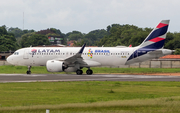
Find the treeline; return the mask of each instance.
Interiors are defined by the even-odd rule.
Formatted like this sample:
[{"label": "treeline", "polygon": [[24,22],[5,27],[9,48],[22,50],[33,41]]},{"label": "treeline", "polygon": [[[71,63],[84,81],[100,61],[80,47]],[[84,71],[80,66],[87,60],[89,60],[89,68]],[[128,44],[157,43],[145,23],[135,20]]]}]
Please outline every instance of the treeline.
[{"label": "treeline", "polygon": [[12,50],[13,51],[19,48],[19,44],[18,46],[17,41],[13,33],[8,33],[6,29],[7,29],[6,26],[2,26],[1,28],[0,26],[0,52],[3,51],[7,51]]},{"label": "treeline", "polygon": [[[104,29],[94,30],[86,34],[79,31],[74,31],[67,33],[63,33],[58,29],[54,28],[50,28],[45,30],[38,31],[32,30],[22,30],[18,28],[6,28],[6,26],[1,26],[0,29],[0,51],[7,51],[11,50],[13,51],[18,49],[19,48],[42,45],[50,45],[50,43],[47,37],[48,35],[55,36],[63,36],[65,40],[63,44],[67,45],[68,40],[74,42],[74,46],[81,46],[85,43],[89,46],[103,46],[107,47],[120,46],[130,46],[128,45],[136,46],[142,43],[142,42],[152,30],[152,28],[140,28],[136,26],[125,24],[127,25],[113,24],[108,26],[106,27],[108,28]],[[177,50],[175,54],[180,54],[180,49],[179,51],[180,45],[180,32],[176,32],[174,33],[168,32],[164,48],[170,49]]]},{"label": "treeline", "polygon": [[104,37],[108,35],[107,31],[103,29],[99,30],[96,30],[92,31],[87,34],[84,34],[78,31],[74,31],[70,32],[65,35],[65,39],[67,39],[69,41],[73,40],[74,41],[74,45],[77,46],[82,46],[85,42],[87,45],[88,46],[97,46],[97,42],[99,41]]}]

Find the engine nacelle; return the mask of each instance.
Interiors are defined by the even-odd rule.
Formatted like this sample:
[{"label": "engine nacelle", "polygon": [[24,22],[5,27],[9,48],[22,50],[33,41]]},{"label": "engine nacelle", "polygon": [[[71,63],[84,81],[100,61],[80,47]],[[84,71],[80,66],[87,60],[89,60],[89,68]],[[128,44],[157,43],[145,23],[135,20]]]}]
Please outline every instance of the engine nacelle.
[{"label": "engine nacelle", "polygon": [[47,71],[52,72],[61,72],[65,70],[63,69],[65,69],[63,65],[64,63],[60,61],[52,60],[48,60],[46,63],[46,65]]}]

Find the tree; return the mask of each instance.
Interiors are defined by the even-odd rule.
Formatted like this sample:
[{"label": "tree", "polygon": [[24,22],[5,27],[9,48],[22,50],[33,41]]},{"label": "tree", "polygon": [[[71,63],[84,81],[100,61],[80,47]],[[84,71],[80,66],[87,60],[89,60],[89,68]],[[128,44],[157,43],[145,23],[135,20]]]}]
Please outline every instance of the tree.
[{"label": "tree", "polygon": [[22,30],[19,28],[18,27],[14,28],[12,28],[12,27],[8,29],[8,33],[10,33],[14,34],[15,38],[19,38],[23,35],[27,33],[31,33],[36,31],[32,30]]},{"label": "tree", "polygon": [[22,36],[22,38],[21,43],[20,41],[21,47],[23,47],[35,46],[44,45],[50,45],[50,43],[47,36],[39,34],[31,33],[29,33]]},{"label": "tree", "polygon": [[8,34],[6,28],[6,26],[4,25],[0,27],[0,34],[3,35],[7,35]]},{"label": "tree", "polygon": [[13,51],[17,49],[18,47],[18,43],[17,45],[16,40],[13,34],[7,32],[6,28],[7,27],[3,26],[1,27],[0,28],[0,51],[8,51],[12,50]]},{"label": "tree", "polygon": [[178,48],[176,49],[174,54],[177,55],[179,55],[180,53],[180,49]]}]

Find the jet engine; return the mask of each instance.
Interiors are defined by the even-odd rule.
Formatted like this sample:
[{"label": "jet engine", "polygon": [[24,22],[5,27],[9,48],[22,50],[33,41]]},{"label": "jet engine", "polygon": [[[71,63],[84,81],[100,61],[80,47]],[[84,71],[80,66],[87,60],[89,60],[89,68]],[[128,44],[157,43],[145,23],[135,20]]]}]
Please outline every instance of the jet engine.
[{"label": "jet engine", "polygon": [[52,72],[60,72],[64,71],[65,67],[63,62],[61,61],[52,60],[48,60],[46,63],[46,65],[47,71]]}]

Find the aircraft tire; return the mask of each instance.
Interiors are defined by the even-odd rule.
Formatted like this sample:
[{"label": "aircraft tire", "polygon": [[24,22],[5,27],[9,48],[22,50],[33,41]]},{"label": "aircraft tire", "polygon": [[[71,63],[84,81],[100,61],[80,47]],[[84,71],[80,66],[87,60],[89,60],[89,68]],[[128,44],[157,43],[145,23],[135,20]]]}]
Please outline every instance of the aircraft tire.
[{"label": "aircraft tire", "polygon": [[87,75],[92,75],[93,73],[94,72],[90,69],[89,68],[86,72]]},{"label": "aircraft tire", "polygon": [[82,75],[83,73],[83,71],[81,70],[77,70],[76,73],[78,75]]},{"label": "aircraft tire", "polygon": [[30,74],[31,74],[31,71],[28,71],[25,73]]}]

